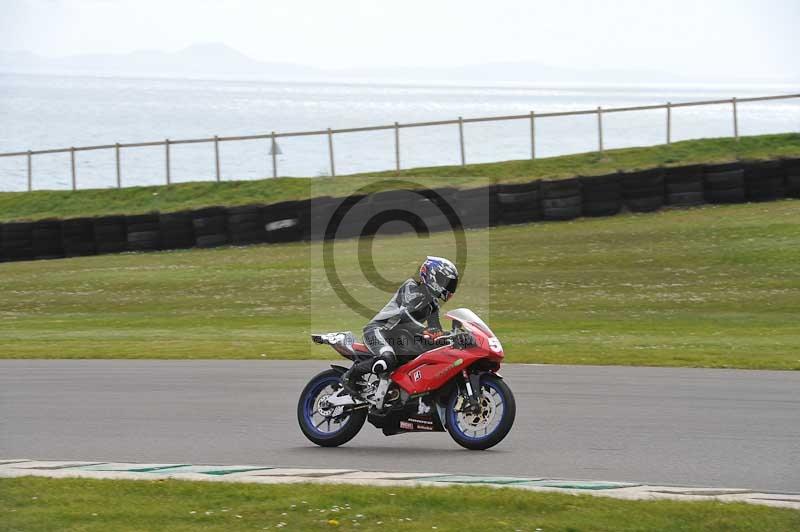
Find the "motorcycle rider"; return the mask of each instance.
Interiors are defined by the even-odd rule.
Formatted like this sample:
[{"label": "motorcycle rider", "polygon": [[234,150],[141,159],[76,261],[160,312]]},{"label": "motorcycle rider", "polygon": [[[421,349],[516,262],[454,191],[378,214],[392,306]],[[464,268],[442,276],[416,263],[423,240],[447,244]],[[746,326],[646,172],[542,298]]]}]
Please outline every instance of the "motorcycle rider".
[{"label": "motorcycle rider", "polygon": [[[441,325],[439,319],[439,300],[446,302],[455,294],[458,283],[459,276],[456,266],[446,258],[428,256],[419,269],[418,279],[408,279],[399,288],[389,301],[363,329],[364,341],[373,357],[355,364],[342,376],[342,383],[347,392],[355,396],[361,396],[358,384],[367,373],[374,373],[380,376],[390,373],[398,366],[421,353],[415,352],[402,342],[420,332],[431,341],[442,335]],[[427,328],[422,324],[427,321]],[[399,354],[395,347],[401,349]]]}]

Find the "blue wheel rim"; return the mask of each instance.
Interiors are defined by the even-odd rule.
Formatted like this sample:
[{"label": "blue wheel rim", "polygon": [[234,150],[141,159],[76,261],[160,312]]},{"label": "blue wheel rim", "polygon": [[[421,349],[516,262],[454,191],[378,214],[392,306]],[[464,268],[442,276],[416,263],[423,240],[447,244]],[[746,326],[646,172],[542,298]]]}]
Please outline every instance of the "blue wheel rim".
[{"label": "blue wheel rim", "polygon": [[507,399],[502,390],[494,383],[490,381],[481,382],[481,391],[485,386],[496,392],[502,401],[503,410],[501,419],[493,429],[485,435],[477,437],[469,435],[462,430],[458,422],[458,412],[455,412],[454,405],[458,395],[454,394],[449,404],[447,413],[448,419],[448,426],[458,434],[462,438],[474,442],[479,442],[489,438],[501,427],[507,413]]},{"label": "blue wheel rim", "polygon": [[304,398],[304,404],[303,408],[304,420],[307,429],[320,437],[327,438],[333,437],[340,433],[346,427],[349,420],[349,414],[341,424],[338,430],[328,432],[319,430],[313,421],[313,417],[316,412],[314,408],[316,400],[322,390],[331,385],[339,382],[338,377],[325,377],[317,382],[311,390]]}]

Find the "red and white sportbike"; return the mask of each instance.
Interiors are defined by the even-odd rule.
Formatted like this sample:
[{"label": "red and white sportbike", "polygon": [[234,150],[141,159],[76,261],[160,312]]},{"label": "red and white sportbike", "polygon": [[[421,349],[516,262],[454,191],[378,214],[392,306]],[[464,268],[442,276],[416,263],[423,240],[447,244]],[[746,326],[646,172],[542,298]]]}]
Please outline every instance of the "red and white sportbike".
[{"label": "red and white sportbike", "polygon": [[[301,429],[308,439],[320,446],[339,446],[352,439],[368,420],[387,436],[407,432],[434,432],[447,430],[457,443],[468,449],[483,450],[496,445],[508,434],[514,422],[516,410],[514,395],[497,372],[504,357],[502,345],[487,325],[469,309],[455,309],[445,315],[453,321],[452,331],[437,338],[429,349],[383,378],[370,374],[364,376],[362,398],[354,398],[345,391],[339,378],[348,368],[335,365],[314,377],[305,387],[298,402],[297,415]],[[372,356],[364,344],[357,343],[350,332],[312,334],[314,343],[331,345],[338,353],[355,362]]]}]

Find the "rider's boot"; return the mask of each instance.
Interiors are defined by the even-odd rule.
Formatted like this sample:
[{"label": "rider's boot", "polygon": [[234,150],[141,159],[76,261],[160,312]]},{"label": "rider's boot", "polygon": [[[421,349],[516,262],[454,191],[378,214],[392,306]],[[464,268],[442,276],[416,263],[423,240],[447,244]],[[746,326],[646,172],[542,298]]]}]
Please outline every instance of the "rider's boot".
[{"label": "rider's boot", "polygon": [[362,377],[367,374],[374,373],[380,377],[384,377],[393,370],[396,364],[396,358],[393,352],[388,352],[383,355],[355,363],[349,370],[342,375],[341,380],[344,389],[354,398],[364,399],[362,392]]},{"label": "rider's boot", "polygon": [[373,363],[372,359],[367,359],[356,363],[346,372],[342,375],[341,380],[344,389],[353,398],[363,399],[361,387],[363,382],[362,377],[370,372]]}]

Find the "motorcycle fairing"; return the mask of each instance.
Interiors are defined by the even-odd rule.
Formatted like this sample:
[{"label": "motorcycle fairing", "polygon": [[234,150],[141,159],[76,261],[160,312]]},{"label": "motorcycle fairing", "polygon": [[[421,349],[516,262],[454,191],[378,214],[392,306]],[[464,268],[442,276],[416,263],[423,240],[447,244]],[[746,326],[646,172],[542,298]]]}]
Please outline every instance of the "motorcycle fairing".
[{"label": "motorcycle fairing", "polygon": [[475,345],[465,349],[460,349],[450,345],[428,351],[396,369],[391,376],[392,380],[401,388],[411,396],[429,392],[440,388],[463,370],[468,368],[478,360],[488,360],[498,363],[503,357],[502,350],[493,350],[489,349],[491,330],[486,331],[468,323],[463,323],[464,327],[471,332],[475,340]]},{"label": "motorcycle fairing", "polygon": [[374,412],[369,414],[368,421],[377,428],[381,429],[386,436],[410,432],[442,432],[446,430],[436,408],[432,405],[428,404],[429,396],[419,399],[427,405],[428,411],[423,413],[419,411],[417,402],[413,400],[406,404],[402,409],[389,411],[384,415],[378,415]]}]

